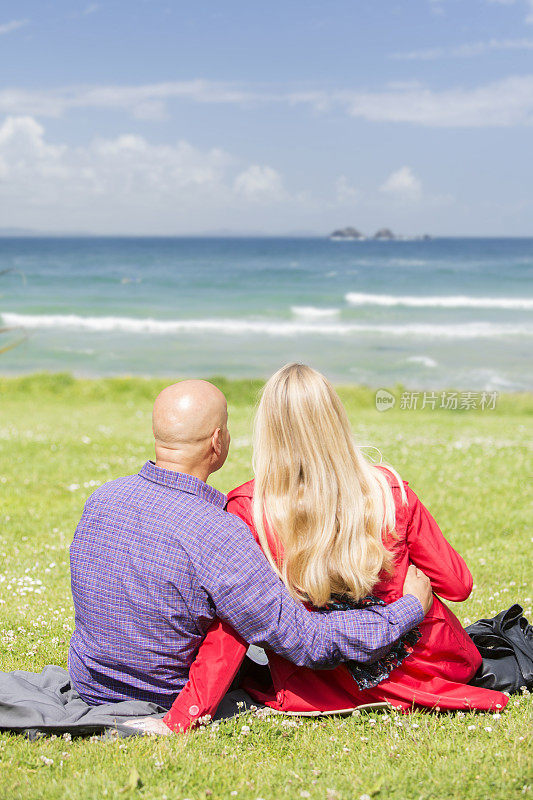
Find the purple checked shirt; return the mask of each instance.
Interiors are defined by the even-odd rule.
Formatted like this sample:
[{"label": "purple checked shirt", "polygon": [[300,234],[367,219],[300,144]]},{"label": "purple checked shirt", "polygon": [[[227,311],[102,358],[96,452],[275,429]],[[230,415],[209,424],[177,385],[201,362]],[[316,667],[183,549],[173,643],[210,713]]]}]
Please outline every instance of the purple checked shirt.
[{"label": "purple checked shirt", "polygon": [[227,621],[249,643],[267,647],[299,665],[318,668],[332,667],[344,660],[368,661],[380,657],[395,640],[422,620],[424,612],[418,600],[409,595],[388,606],[354,611],[311,612],[292,598],[267,561],[246,525],[237,517],[224,511],[225,495],[193,476],[165,470],[148,461],[138,474],[115,480],[100,487],[87,501],[70,549],[72,590],[76,623],[69,650],[69,671],[74,685],[89,704],[142,698],[168,709],[188,678],[188,670],[214,617]]}]

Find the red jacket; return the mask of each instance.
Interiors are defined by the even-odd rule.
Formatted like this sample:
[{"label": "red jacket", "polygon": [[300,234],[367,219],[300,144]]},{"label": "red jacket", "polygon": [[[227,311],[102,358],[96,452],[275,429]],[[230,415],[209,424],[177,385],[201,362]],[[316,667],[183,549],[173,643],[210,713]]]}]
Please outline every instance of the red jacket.
[{"label": "red jacket", "polygon": [[[390,703],[406,712],[413,708],[497,710],[506,706],[508,698],[502,693],[467,685],[481,664],[481,656],[455,616],[439,597],[456,602],[466,600],[472,591],[472,576],[461,556],[447,542],[432,516],[405,481],[408,504],[403,505],[399,483],[391,473],[382,467],[392,488],[396,509],[395,537],[387,536],[384,542],[394,556],[394,574],[382,579],[372,593],[390,603],[400,598],[408,566],[414,564],[422,569],[430,578],[435,595],[432,607],[420,625],[421,637],[410,656],[383,681],[372,689],[359,690],[347,667],[341,665],[332,670],[313,670],[295,665],[273,652],[268,652],[271,686],[258,685],[250,676],[241,685],[256,701],[286,713],[312,714],[352,710],[367,704]],[[224,622],[214,621],[190,669],[189,680],[165,718],[170,727],[186,730],[199,717],[213,714],[241,666],[248,645]],[[228,496],[227,509],[245,521],[257,539],[252,514],[253,480],[235,489]]]}]

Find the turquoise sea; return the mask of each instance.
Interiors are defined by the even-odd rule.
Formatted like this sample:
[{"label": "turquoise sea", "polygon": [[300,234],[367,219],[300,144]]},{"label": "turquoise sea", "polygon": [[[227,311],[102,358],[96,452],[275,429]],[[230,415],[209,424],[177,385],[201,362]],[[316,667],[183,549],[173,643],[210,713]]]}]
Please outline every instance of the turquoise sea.
[{"label": "turquoise sea", "polygon": [[389,241],[338,242],[315,238],[17,238],[0,238],[0,324],[13,330],[0,336],[2,345],[15,338],[26,337],[20,346],[0,355],[0,373],[9,374],[43,370],[68,370],[77,375],[265,376],[288,360],[301,360],[315,366],[337,382],[386,387],[401,382],[408,387],[504,390],[532,389],[533,313],[533,239],[436,239],[428,241]]}]

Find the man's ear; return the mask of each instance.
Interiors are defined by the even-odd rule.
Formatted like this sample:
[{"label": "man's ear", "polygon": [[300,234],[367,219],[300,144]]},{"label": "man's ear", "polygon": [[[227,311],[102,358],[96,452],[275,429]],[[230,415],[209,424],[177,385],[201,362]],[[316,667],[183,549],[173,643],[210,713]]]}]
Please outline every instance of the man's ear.
[{"label": "man's ear", "polygon": [[221,429],[217,428],[214,432],[211,441],[213,450],[217,457],[221,454],[222,450],[221,433]]}]

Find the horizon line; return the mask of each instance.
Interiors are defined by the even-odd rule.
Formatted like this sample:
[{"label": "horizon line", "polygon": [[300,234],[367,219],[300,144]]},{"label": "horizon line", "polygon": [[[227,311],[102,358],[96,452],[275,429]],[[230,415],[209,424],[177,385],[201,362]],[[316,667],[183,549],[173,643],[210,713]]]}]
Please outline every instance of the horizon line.
[{"label": "horizon line", "polygon": [[[311,239],[328,240],[332,237],[330,232],[326,234],[307,232],[281,232],[277,233],[261,232],[245,232],[231,231],[225,232],[171,233],[135,233],[115,232],[111,233],[46,231],[21,229],[20,232],[15,228],[7,231],[0,230],[0,239],[65,238],[75,239],[94,238],[160,239],[198,239],[202,238],[225,239],[237,238],[250,239],[270,238],[275,239]],[[424,242],[440,239],[533,239],[533,233],[527,234],[473,234],[398,234],[391,240],[376,239],[373,234],[360,240],[349,240],[357,244],[375,241],[381,244],[389,242]],[[427,235],[430,239],[422,239]]]}]

